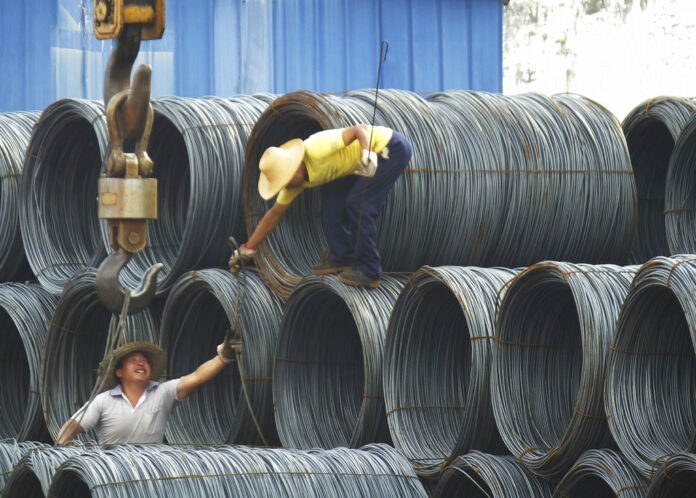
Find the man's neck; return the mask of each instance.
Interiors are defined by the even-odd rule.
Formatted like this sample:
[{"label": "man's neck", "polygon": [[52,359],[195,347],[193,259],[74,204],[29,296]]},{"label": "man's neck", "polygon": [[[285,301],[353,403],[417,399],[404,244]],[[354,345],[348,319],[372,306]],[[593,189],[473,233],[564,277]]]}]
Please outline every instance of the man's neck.
[{"label": "man's neck", "polygon": [[135,407],[143,393],[145,392],[149,384],[149,381],[145,382],[130,382],[122,383],[122,391],[133,407]]}]

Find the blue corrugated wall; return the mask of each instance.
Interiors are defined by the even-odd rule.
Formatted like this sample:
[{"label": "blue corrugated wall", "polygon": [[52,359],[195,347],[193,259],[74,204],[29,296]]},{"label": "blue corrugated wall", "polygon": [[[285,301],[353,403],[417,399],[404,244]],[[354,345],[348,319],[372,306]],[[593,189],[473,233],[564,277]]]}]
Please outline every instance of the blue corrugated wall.
[{"label": "blue corrugated wall", "polygon": [[[332,92],[375,86],[380,39],[389,40],[389,54],[383,69],[382,87],[427,92],[458,88],[500,92],[502,88],[502,8],[499,0],[168,0],[165,38],[143,43],[139,60],[153,66],[153,96],[172,95],[188,96],[248,94],[258,92],[284,93],[299,89]],[[0,0],[0,111],[41,109],[61,97],[101,99],[104,69],[113,42],[98,42],[92,32],[93,0]]]}]

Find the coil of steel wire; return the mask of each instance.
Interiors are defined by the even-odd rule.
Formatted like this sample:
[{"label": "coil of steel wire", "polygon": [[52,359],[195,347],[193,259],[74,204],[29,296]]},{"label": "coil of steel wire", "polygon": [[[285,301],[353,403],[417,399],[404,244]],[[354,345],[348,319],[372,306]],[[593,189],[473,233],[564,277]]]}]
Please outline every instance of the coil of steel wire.
[{"label": "coil of steel wire", "polygon": [[413,464],[419,476],[432,478],[437,476],[448,461],[472,449],[495,453],[505,450],[496,427],[491,405],[489,380],[490,376],[491,346],[494,333],[496,305],[507,281],[517,273],[513,270],[470,267],[425,267],[413,274],[394,306],[389,324],[384,354],[383,378],[385,405],[390,434],[395,445]]},{"label": "coil of steel wire", "polygon": [[622,124],[631,158],[636,184],[638,200],[638,231],[630,256],[630,262],[640,264],[655,256],[671,254],[667,241],[665,222],[665,192],[669,161],[680,133],[691,115],[696,109],[696,104],[691,99],[672,97],[658,97],[643,102],[637,106],[627,115]]},{"label": "coil of steel wire", "polygon": [[696,487],[696,455],[692,453],[677,453],[666,458],[665,462],[660,469],[656,472],[648,490],[647,498],[667,498],[692,496]]},{"label": "coil of steel wire", "polygon": [[37,112],[0,113],[0,219],[4,220],[0,227],[0,282],[31,279],[33,275],[30,270],[24,252],[19,225],[19,186],[24,158],[32,129],[41,114]]},{"label": "coil of steel wire", "polygon": [[84,267],[97,265],[104,255],[96,209],[97,183],[108,144],[108,136],[102,103],[69,98],[53,103],[45,109],[35,127],[28,148],[20,185],[20,225],[25,251],[30,266],[43,288],[55,295],[60,294],[67,280]]},{"label": "coil of steel wire", "polygon": [[671,254],[679,254],[684,253],[691,254],[696,253],[696,236],[693,228],[696,221],[696,201],[693,193],[696,188],[696,176],[693,165],[696,160],[696,116],[692,115],[684,127],[675,144],[668,168],[665,191],[665,224],[667,241]]},{"label": "coil of steel wire", "polygon": [[641,498],[646,496],[649,482],[642,476],[625,460],[621,454],[609,449],[596,450],[592,449],[585,452],[563,478],[557,486],[553,496],[559,498],[590,497],[600,498],[604,497]]},{"label": "coil of steel wire", "polygon": [[559,480],[585,450],[601,447],[610,447],[613,443],[606,419],[603,401],[603,387],[609,350],[621,306],[638,266],[591,265],[550,262],[541,262],[523,271],[510,282],[498,313],[493,354],[491,388],[494,415],[501,436],[510,453],[534,472],[549,479]]},{"label": "coil of steel wire", "polygon": [[[31,441],[18,443],[15,439],[0,440],[0,493],[2,493],[7,481],[12,473],[15,466],[21,459],[26,452],[36,448],[47,447],[45,444]],[[9,495],[6,493],[1,496]]]},{"label": "coil of steel wire", "polygon": [[433,496],[444,498],[522,498],[531,497],[538,498],[551,497],[553,493],[553,488],[552,484],[533,474],[511,456],[498,456],[487,454],[477,451],[473,451],[465,455],[458,457],[444,470]]},{"label": "coil of steel wire", "polygon": [[0,437],[21,440],[50,441],[43,418],[39,394],[39,383],[42,353],[46,337],[47,326],[55,308],[57,299],[36,284],[28,285],[16,283],[0,284]]},{"label": "coil of steel wire", "polygon": [[[107,337],[111,320],[118,320],[117,316],[111,314],[101,303],[97,295],[95,285],[96,269],[87,267],[67,282],[49,324],[44,352],[40,382],[40,392],[45,421],[51,437],[55,440],[61,427],[89,398],[95,384],[97,367],[106,354]],[[158,342],[159,317],[148,308],[141,312],[126,317],[125,342],[140,341]],[[97,440],[96,430],[78,436],[78,441]]]},{"label": "coil of steel wire", "polygon": [[[130,288],[136,288],[146,270],[156,262],[165,265],[159,276],[157,295],[164,295],[184,271],[225,265],[230,253],[227,237],[231,235],[243,241],[242,171],[247,137],[257,118],[272,100],[271,96],[260,94],[224,99],[215,97],[200,99],[169,97],[154,100],[155,119],[150,140],[149,153],[155,164],[153,176],[158,180],[158,220],[148,224],[148,244],[143,251],[137,253],[121,273],[121,282]],[[108,232],[104,223],[102,229],[105,247],[108,247]]]},{"label": "coil of steel wire", "polygon": [[[606,109],[584,97],[565,95],[546,97],[531,94],[514,97],[462,91],[444,92],[424,99],[414,93],[398,90],[380,91],[375,123],[388,126],[403,133],[414,147],[412,160],[386,201],[379,218],[378,246],[386,271],[414,271],[423,265],[525,266],[545,259],[624,264],[634,236],[636,192],[627,147],[619,122]],[[258,120],[249,138],[244,172],[244,209],[249,233],[255,228],[269,205],[257,195],[258,161],[266,148],[296,137],[304,138],[322,129],[337,128],[371,120],[374,91],[362,90],[339,96],[297,91],[277,98]],[[259,247],[257,258],[263,277],[276,293],[287,296],[326,248],[321,228],[319,190],[309,189],[292,204],[278,227]]]},{"label": "coil of steel wire", "polygon": [[605,393],[605,405],[611,431],[625,458],[649,480],[658,470],[667,456],[679,452],[694,452],[696,448],[696,390],[693,383],[696,378],[696,359],[694,351],[696,343],[696,255],[679,255],[671,257],[656,257],[640,267],[623,305],[609,359]]},{"label": "coil of steel wire", "polygon": [[240,331],[241,349],[235,361],[224,369],[221,374],[195,392],[170,415],[165,434],[169,443],[183,444],[196,443],[218,444],[223,442],[247,444],[277,445],[277,435],[274,427],[271,383],[273,362],[282,312],[282,303],[263,284],[256,272],[248,270],[233,276],[228,270],[210,269],[185,273],[172,288],[163,311],[160,343],[169,355],[168,378],[176,378],[194,371],[198,365],[214,356],[216,346],[222,342],[228,329]]},{"label": "coil of steel wire", "polygon": [[287,497],[310,496],[343,497],[376,496],[423,497],[427,496],[407,460],[395,450],[386,445],[368,445],[358,450],[341,448],[325,451],[318,450],[306,451],[232,446],[183,450],[179,448],[157,445],[141,446],[115,446],[100,452],[88,453],[67,460],[56,472],[49,491],[49,496],[75,498],[125,496],[171,497],[201,496],[212,497],[235,496],[258,496]]},{"label": "coil of steel wire", "polygon": [[392,308],[405,283],[402,277],[384,276],[378,289],[355,288],[344,285],[335,276],[319,277],[312,276],[305,279],[286,302],[274,365],[272,385],[276,424],[283,447],[308,449],[317,447],[330,448],[341,446],[354,447],[373,442],[390,442],[384,405],[382,382],[382,359],[385,335]]}]

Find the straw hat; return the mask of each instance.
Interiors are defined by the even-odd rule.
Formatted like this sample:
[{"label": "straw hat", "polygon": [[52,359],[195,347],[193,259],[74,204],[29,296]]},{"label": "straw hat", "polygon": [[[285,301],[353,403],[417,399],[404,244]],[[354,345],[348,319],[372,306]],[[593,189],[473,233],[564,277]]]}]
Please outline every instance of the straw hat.
[{"label": "straw hat", "polygon": [[301,163],[304,156],[304,144],[302,139],[293,139],[286,142],[279,147],[270,147],[265,150],[259,162],[260,175],[258,185],[259,194],[265,200],[269,200],[279,193],[280,190],[285,187],[292,178]]},{"label": "straw hat", "polygon": [[98,372],[98,382],[101,382],[104,377],[106,377],[100,391],[107,391],[119,384],[119,380],[115,373],[116,368],[120,360],[134,352],[140,352],[148,359],[151,369],[150,380],[159,380],[163,375],[167,362],[167,355],[165,351],[153,343],[141,341],[126,344],[114,350],[100,362]]}]

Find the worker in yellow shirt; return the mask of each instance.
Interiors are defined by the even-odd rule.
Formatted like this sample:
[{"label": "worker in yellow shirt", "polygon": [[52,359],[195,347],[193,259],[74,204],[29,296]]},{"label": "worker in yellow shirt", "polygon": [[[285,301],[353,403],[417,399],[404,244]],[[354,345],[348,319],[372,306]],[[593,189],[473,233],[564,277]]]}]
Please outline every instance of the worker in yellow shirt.
[{"label": "worker in yellow shirt", "polygon": [[410,144],[403,135],[387,127],[362,125],[348,128],[327,130],[316,133],[304,140],[294,138],[278,147],[270,147],[264,151],[259,163],[260,175],[258,187],[260,196],[267,201],[277,195],[275,204],[266,213],[247,242],[234,252],[229,262],[231,268],[239,267],[241,261],[253,258],[258,245],[278,224],[291,203],[306,187],[321,187],[323,231],[329,247],[322,260],[312,266],[312,273],[318,275],[339,273],[339,280],[348,285],[378,287],[382,269],[377,246],[376,218],[390,190],[409,162],[412,152]]}]

